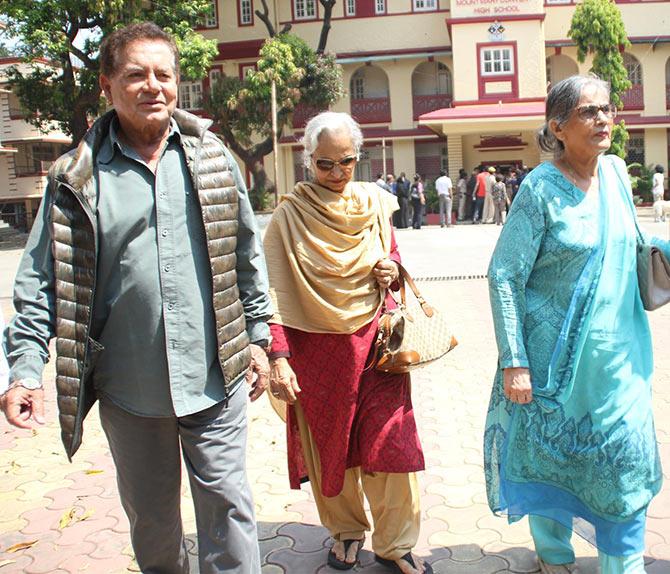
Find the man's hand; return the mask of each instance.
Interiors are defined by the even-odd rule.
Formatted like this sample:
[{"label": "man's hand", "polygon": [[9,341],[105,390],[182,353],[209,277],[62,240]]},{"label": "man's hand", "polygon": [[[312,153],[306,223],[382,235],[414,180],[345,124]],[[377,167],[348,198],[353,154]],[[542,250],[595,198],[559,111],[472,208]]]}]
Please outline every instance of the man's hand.
[{"label": "man's hand", "polygon": [[270,381],[270,390],[274,396],[290,404],[295,404],[297,395],[301,390],[298,384],[296,375],[290,366],[286,358],[278,358],[272,361]]},{"label": "man's hand", "polygon": [[532,402],[532,387],[529,369],[525,368],[508,368],[503,370],[504,384],[504,393],[507,399],[518,404],[526,404]]},{"label": "man's hand", "polygon": [[[252,357],[250,367],[246,375],[246,381],[250,384],[251,388],[249,395],[252,402],[256,400],[261,396],[268,386],[269,382],[270,368],[269,362],[266,353],[264,349],[258,345],[251,343],[250,348]],[[254,372],[257,376],[254,380]]]},{"label": "man's hand", "polygon": [[30,422],[31,420],[38,425],[45,424],[44,411],[44,391],[42,388],[31,390],[21,386],[20,381],[16,381],[0,399],[0,408],[4,413],[8,422],[16,427],[28,429],[35,427]]}]

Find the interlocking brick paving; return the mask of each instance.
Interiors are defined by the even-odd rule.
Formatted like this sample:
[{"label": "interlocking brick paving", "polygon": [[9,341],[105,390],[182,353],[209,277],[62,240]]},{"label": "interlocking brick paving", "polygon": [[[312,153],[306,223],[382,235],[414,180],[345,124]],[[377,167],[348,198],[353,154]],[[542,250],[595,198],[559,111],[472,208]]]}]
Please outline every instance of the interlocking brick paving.
[{"label": "interlocking brick paving", "polygon": [[[486,280],[426,281],[418,283],[428,301],[447,311],[460,345],[441,362],[413,374],[412,387],[417,419],[426,455],[427,470],[419,476],[422,499],[422,532],[415,552],[432,563],[437,574],[533,573],[538,571],[526,520],[513,525],[491,515],[485,502],[481,443],[487,403],[496,359]],[[128,523],[118,501],[114,469],[95,408],[87,419],[83,444],[73,463],[68,463],[62,449],[56,414],[52,366],[47,366],[47,424],[34,432],[9,428],[5,422],[0,423],[0,574],[18,573],[35,574],[118,574],[138,571],[129,546]],[[254,492],[264,574],[324,574],[336,572],[325,565],[327,549],[333,544],[320,524],[309,485],[298,491],[288,490],[283,427],[265,397],[249,407],[248,475]],[[484,274],[498,230],[491,226],[459,226],[449,229],[431,228],[398,232],[398,239],[407,268],[419,277]],[[650,314],[655,352],[654,406],[661,454],[667,478],[670,467],[670,339],[670,306]],[[666,485],[650,507],[647,537],[647,574],[670,573],[670,485]],[[183,514],[193,572],[197,572],[195,522],[187,483],[183,486]],[[577,536],[573,541],[583,574],[597,573],[596,551]],[[375,563],[368,536],[356,572],[379,574],[388,571]],[[0,251],[0,269],[14,272],[20,251],[6,248]],[[9,282],[5,273],[0,280],[0,304],[7,318],[11,314]],[[667,227],[645,222],[645,227],[667,237]],[[20,542],[34,545],[10,554],[5,550]],[[60,525],[65,514],[72,518]]]}]

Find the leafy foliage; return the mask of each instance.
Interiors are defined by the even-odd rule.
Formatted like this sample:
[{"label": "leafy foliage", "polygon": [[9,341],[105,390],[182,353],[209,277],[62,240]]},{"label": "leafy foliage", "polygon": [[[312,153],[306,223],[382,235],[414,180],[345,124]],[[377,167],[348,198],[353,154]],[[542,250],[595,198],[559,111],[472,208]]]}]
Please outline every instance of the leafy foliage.
[{"label": "leafy foliage", "polygon": [[301,104],[316,109],[325,109],[343,96],[343,88],[341,70],[332,56],[315,53],[301,38],[289,33],[283,33],[266,40],[260,51],[256,71],[251,72],[243,81],[236,77],[223,76],[211,89],[205,100],[205,109],[214,119],[228,145],[244,162],[254,175],[256,192],[251,194],[255,209],[267,206],[264,195],[265,175],[262,164],[263,157],[272,151],[271,86],[275,81],[277,96],[277,125],[279,133],[287,125],[297,105]]},{"label": "leafy foliage", "polygon": [[612,102],[620,108],[622,104],[620,95],[631,87],[620,49],[630,46],[620,11],[612,0],[586,0],[576,7],[568,34],[576,43],[578,51],[577,57],[580,62],[584,62],[588,53],[593,55],[593,62],[591,71],[599,77],[610,83]]},{"label": "leafy foliage", "polygon": [[653,183],[653,178],[654,170],[652,166],[646,166],[636,162],[628,165],[628,170],[632,188],[634,194],[640,197],[642,202],[653,202],[653,197],[652,191]]},{"label": "leafy foliage", "polygon": [[625,125],[625,121],[621,120],[618,124],[614,125],[611,134],[611,145],[608,151],[609,154],[614,154],[625,160],[627,155],[626,150],[626,145],[629,139],[629,135]]},{"label": "leafy foliage", "polygon": [[[620,95],[631,87],[620,49],[630,46],[621,14],[613,0],[585,0],[576,7],[568,34],[576,43],[578,61],[584,62],[588,53],[593,55],[592,72],[610,84],[611,101],[620,108],[624,106]],[[629,138],[623,120],[615,126],[612,133],[612,142],[609,152],[625,158],[625,144]]]},{"label": "leafy foliage", "polygon": [[97,82],[98,68],[98,52],[101,39],[115,29],[129,23],[150,20],[174,34],[181,52],[182,71],[185,76],[195,78],[204,76],[216,51],[216,43],[205,39],[193,30],[194,25],[210,8],[210,0],[176,0],[161,3],[142,0],[41,0],[0,0],[0,10],[7,26],[4,35],[18,41],[17,52],[29,66],[28,70],[20,66],[14,67],[9,73],[10,82],[27,112],[27,120],[39,128],[46,129],[55,122],[66,133],[72,135],[74,146],[83,136],[88,126],[88,118],[97,115],[101,109],[100,89]]}]

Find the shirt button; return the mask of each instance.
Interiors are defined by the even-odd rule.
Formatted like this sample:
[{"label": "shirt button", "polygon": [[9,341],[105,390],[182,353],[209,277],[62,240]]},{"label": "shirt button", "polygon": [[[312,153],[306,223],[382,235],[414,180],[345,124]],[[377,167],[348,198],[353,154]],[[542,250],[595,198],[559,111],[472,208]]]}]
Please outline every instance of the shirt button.
[{"label": "shirt button", "polygon": [[162,236],[165,237],[169,234],[168,233],[167,229],[163,229],[161,233]]},{"label": "shirt button", "polygon": [[175,306],[174,303],[168,303],[167,307],[168,309],[169,310],[173,310]]},{"label": "shirt button", "polygon": [[159,196],[161,199],[165,199],[166,198],[166,194],[164,193],[160,193]]},{"label": "shirt button", "polygon": [[165,264],[163,268],[166,273],[170,272],[171,270],[171,266],[169,264]]}]

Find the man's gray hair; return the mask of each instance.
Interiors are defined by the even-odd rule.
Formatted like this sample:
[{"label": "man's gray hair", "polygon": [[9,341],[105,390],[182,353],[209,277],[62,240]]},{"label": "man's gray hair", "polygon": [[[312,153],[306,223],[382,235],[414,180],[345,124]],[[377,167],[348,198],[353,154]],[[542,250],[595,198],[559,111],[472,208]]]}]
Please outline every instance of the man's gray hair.
[{"label": "man's gray hair", "polygon": [[311,168],[311,158],[319,143],[319,138],[324,131],[329,132],[335,132],[345,129],[350,134],[352,146],[357,157],[363,144],[363,135],[359,125],[348,113],[339,112],[325,111],[310,119],[305,128],[304,134],[300,142],[303,147],[303,164],[309,171]]},{"label": "man's gray hair", "polygon": [[548,93],[546,101],[545,122],[542,128],[537,132],[537,142],[542,151],[553,152],[555,157],[560,157],[564,151],[564,144],[557,139],[549,127],[550,121],[555,120],[559,126],[568,121],[573,111],[577,106],[584,88],[591,85],[606,92],[609,98],[610,88],[608,83],[593,75],[589,76],[573,75],[553,85]]}]

